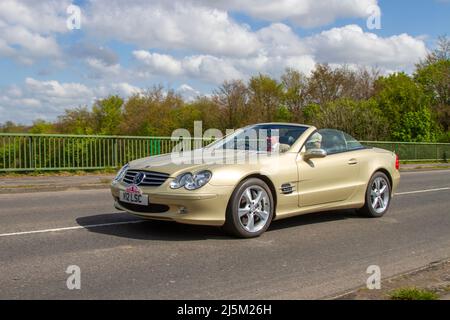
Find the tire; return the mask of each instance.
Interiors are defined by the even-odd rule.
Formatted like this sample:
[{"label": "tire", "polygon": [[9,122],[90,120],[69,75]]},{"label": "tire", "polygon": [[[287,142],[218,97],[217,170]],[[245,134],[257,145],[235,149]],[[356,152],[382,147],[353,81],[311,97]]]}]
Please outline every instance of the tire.
[{"label": "tire", "polygon": [[391,200],[391,186],[388,178],[385,173],[379,172],[375,172],[369,181],[366,192],[365,197],[365,203],[363,207],[357,210],[358,213],[363,216],[374,218],[382,217],[388,210]]},{"label": "tire", "polygon": [[248,238],[257,237],[266,231],[272,221],[274,210],[274,204],[272,192],[265,182],[257,178],[250,178],[238,184],[231,197],[227,208],[226,217],[226,221],[223,228],[230,234],[242,238]]}]

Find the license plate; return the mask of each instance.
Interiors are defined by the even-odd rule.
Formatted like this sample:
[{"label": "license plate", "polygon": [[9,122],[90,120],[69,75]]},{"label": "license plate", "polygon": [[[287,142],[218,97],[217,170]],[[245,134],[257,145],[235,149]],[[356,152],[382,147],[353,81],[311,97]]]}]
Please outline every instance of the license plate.
[{"label": "license plate", "polygon": [[120,191],[120,201],[128,203],[136,204],[141,205],[148,205],[148,195],[137,193],[133,193],[124,191]]}]

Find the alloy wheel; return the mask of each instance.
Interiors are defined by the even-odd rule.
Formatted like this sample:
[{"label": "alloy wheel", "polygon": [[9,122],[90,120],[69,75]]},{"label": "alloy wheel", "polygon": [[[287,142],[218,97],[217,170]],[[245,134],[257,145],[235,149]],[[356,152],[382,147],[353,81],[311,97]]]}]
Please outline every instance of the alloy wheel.
[{"label": "alloy wheel", "polygon": [[242,227],[247,231],[252,233],[260,231],[266,224],[270,216],[271,208],[269,196],[265,190],[261,187],[257,185],[253,185],[246,188],[242,194],[239,201],[238,214],[238,219]]}]

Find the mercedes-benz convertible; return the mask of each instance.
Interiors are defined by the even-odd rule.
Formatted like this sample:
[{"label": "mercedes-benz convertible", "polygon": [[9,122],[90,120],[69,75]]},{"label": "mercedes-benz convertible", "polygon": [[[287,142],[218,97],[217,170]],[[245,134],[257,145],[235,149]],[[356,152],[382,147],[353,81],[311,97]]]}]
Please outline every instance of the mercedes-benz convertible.
[{"label": "mercedes-benz convertible", "polygon": [[266,231],[272,221],[307,213],[343,209],[356,209],[358,213],[370,217],[381,217],[388,211],[389,205],[400,180],[398,156],[393,152],[363,145],[350,135],[335,129],[317,129],[313,126],[282,123],[265,123],[245,127],[202,148],[178,151],[167,154],[149,157],[132,161],[121,168],[111,185],[111,189],[116,208],[143,218],[174,221],[182,223],[220,226],[237,237],[256,237]]}]

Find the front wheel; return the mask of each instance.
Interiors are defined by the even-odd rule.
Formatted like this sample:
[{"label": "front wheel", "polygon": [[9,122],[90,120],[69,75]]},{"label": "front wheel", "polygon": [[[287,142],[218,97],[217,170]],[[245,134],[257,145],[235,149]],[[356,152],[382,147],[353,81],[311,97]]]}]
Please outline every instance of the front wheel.
[{"label": "front wheel", "polygon": [[385,174],[381,172],[376,172],[371,178],[368,185],[366,192],[365,206],[357,211],[361,214],[368,217],[380,217],[384,215],[387,211],[390,203],[391,197],[391,188],[389,180]]},{"label": "front wheel", "polygon": [[250,178],[240,183],[233,193],[228,206],[226,216],[226,221],[224,227],[226,231],[236,236],[246,238],[257,237],[267,230],[273,217],[274,207],[274,203],[272,194],[269,188],[265,182],[256,178]]}]

